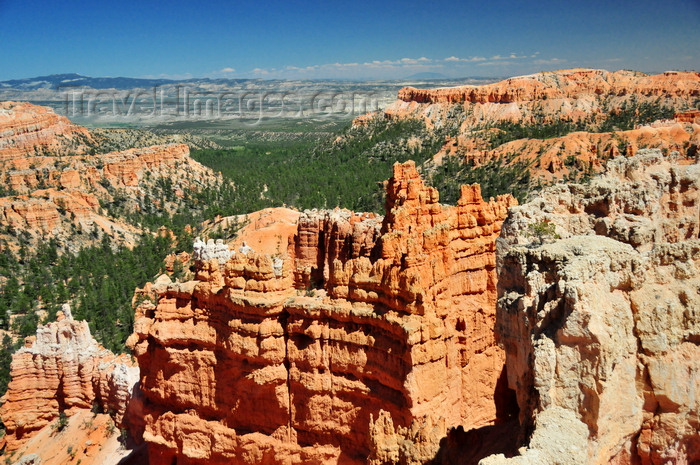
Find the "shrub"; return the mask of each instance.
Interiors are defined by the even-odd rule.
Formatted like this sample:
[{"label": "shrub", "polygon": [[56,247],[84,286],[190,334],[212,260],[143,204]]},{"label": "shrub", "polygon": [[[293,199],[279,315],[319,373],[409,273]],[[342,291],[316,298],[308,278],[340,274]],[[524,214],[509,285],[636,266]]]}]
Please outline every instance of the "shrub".
[{"label": "shrub", "polygon": [[556,233],[555,224],[544,221],[539,222],[528,225],[528,230],[526,234],[529,237],[534,237],[538,242],[541,246],[547,239],[559,239],[560,235]]},{"label": "shrub", "polygon": [[65,412],[59,412],[59,417],[52,427],[53,431],[56,432],[61,432],[67,427],[68,423],[68,418]]}]

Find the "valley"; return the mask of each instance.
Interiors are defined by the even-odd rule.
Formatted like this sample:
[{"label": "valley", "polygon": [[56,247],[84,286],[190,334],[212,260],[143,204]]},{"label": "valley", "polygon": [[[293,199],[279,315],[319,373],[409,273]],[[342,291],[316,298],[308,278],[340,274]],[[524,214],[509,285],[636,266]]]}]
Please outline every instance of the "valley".
[{"label": "valley", "polygon": [[[644,73],[575,69],[496,80],[432,81],[424,89],[398,83],[246,82],[149,83],[170,90],[187,83],[202,92],[246,92],[293,88],[302,95],[301,117],[275,118],[272,105],[260,119],[137,118],[119,123],[107,113],[95,119],[68,118],[60,112],[60,86],[48,79],[2,86],[0,96],[52,102],[51,107],[7,101],[0,104],[0,288],[3,349],[0,361],[1,416],[6,433],[0,446],[9,464],[35,453],[43,463],[115,463],[93,447],[52,454],[45,443],[64,448],[63,427],[94,445],[98,428],[110,453],[119,436],[135,463],[168,464],[449,464],[633,464],[692,463],[700,459],[698,316],[699,218],[700,73],[692,72]],[[379,93],[372,111],[314,117],[310,96],[329,91]],[[75,427],[92,417],[94,426]]]}]

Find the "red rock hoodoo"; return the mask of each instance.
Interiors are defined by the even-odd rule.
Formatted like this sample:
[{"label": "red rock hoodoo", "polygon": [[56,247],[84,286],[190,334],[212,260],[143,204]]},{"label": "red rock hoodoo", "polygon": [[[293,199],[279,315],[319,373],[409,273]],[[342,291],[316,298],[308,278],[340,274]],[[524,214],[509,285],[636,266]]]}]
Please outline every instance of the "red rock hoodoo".
[{"label": "red rock hoodoo", "polygon": [[20,449],[31,437],[58,418],[61,411],[70,416],[80,411],[91,410],[95,405],[105,412],[112,412],[118,424],[123,421],[129,405],[134,385],[138,379],[138,369],[126,355],[116,355],[99,345],[91,335],[87,321],[75,321],[70,317],[60,317],[60,320],[38,328],[36,337],[27,338],[26,345],[13,355],[11,370],[12,378],[0,409],[0,416],[6,429],[5,448],[10,452]]},{"label": "red rock hoodoo", "polygon": [[503,354],[494,339],[495,298],[495,242],[508,207],[516,203],[510,195],[484,203],[478,186],[464,186],[458,206],[439,205],[437,190],[424,185],[412,161],[396,167],[388,185],[386,218],[340,210],[303,212],[285,255],[260,254],[246,246],[233,253],[213,243],[195,250],[196,279],[187,283],[156,283],[157,305],[146,302],[138,308],[134,334],[130,339],[141,370],[141,386],[145,399],[146,434],[151,465],[178,463],[198,464],[357,463],[421,463],[433,457],[449,426],[465,425],[468,429],[500,421],[499,398],[508,396],[504,385]]}]

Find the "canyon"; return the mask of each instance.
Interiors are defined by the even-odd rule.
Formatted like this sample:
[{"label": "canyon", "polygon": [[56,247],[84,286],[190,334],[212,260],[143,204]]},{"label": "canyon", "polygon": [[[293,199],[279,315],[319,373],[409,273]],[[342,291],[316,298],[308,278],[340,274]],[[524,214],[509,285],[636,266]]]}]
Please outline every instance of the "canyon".
[{"label": "canyon", "polygon": [[[404,89],[386,112],[363,116],[355,125],[371,124],[372,118],[417,118],[436,131],[449,125],[457,129],[431,161],[437,165],[450,156],[478,164],[495,159],[535,161],[531,169],[545,181],[568,180],[542,189],[520,205],[509,193],[484,200],[479,184],[461,186],[455,206],[441,203],[440,193],[426,182],[430,167],[397,162],[385,186],[384,214],[333,209],[299,211],[283,207],[205,221],[190,250],[166,257],[164,273],[134,293],[134,329],[127,342],[133,356],[108,352],[91,337],[88,323],[73,320],[68,306],[13,355],[10,384],[0,412],[6,432],[0,447],[19,463],[92,463],[209,464],[445,464],[518,465],[592,464],[637,465],[688,464],[700,462],[700,272],[700,174],[697,111],[685,108],[700,97],[700,74],[668,72],[654,77],[628,71],[571,70],[520,77],[485,86],[430,90]],[[90,134],[45,111],[36,123],[8,124],[0,151],[14,192],[0,202],[39,201],[69,210],[61,195],[84,198],[88,215],[100,215],[100,201],[121,191],[129,208],[142,208],[140,197],[154,187],[153,175],[184,179],[191,187],[216,185],[220,177],[190,159],[186,145],[165,145],[91,154]],[[503,120],[533,123],[536,114],[595,122],[634,100],[674,108],[673,118],[609,132],[581,131],[545,139],[518,139],[490,148],[476,126]],[[13,206],[0,218],[41,237],[61,237],[62,219]],[[128,434],[132,457],[119,443],[121,429]],[[5,113],[26,111],[26,104],[4,104]],[[68,450],[67,434],[87,445]],[[158,206],[175,210],[180,196]],[[587,178],[574,183],[576,169]]]},{"label": "canyon", "polygon": [[196,280],[182,283],[159,282],[150,289],[151,295],[137,310],[134,335],[129,341],[140,366],[150,464],[169,463],[175,460],[191,463],[310,463],[367,463],[422,463],[435,455],[447,424],[487,425],[506,418],[499,409],[511,400],[504,386],[503,354],[494,341],[495,297],[495,241],[508,207],[515,202],[509,195],[484,203],[476,186],[465,186],[458,207],[440,206],[437,191],[424,185],[412,162],[396,166],[387,191],[387,215],[358,214],[343,210],[303,212],[282,256],[259,253],[247,246],[231,253],[225,245],[210,243],[195,250]]},{"label": "canyon", "polygon": [[[126,386],[138,386],[139,395],[129,403],[129,387],[108,381],[110,370],[135,370],[126,358],[83,349],[85,367],[107,364],[109,370],[75,369],[76,361],[46,358],[46,345],[72,355],[70,344],[55,344],[62,337],[84,340],[86,324],[64,320],[44,326],[13,361],[13,381],[0,414],[8,427],[7,450],[21,449],[25,437],[18,437],[18,423],[46,425],[58,417],[60,398],[70,412],[83,412],[94,402],[111,405],[116,419],[143,439],[150,463],[345,463],[618,464],[692,463],[700,459],[698,385],[700,379],[698,273],[700,258],[700,167],[664,157],[660,150],[642,150],[632,158],[618,157],[608,163],[606,174],[586,184],[561,184],[549,188],[519,207],[509,195],[484,203],[476,186],[464,186],[458,206],[441,206],[436,190],[424,185],[412,162],[396,166],[388,185],[386,216],[337,210],[271,210],[251,219],[234,250],[221,241],[197,242],[190,259],[195,279],[177,283],[165,275],[135,293],[136,325],[129,342],[139,367]],[[39,393],[27,396],[27,380],[34,378]],[[276,238],[268,243],[255,240],[255,233]],[[259,251],[242,241],[245,236],[261,246]],[[56,370],[38,370],[40,360]],[[539,234],[533,225],[552,225]],[[279,255],[280,240],[289,246]],[[56,371],[67,381],[56,383]]]},{"label": "canyon", "polygon": [[[26,103],[3,102],[0,112],[0,172],[4,177],[4,186],[0,200],[0,221],[4,227],[0,237],[14,249],[19,248],[18,236],[25,235],[27,243],[35,246],[42,241],[53,238],[72,251],[99,242],[105,234],[113,244],[132,245],[143,230],[124,218],[124,213],[131,210],[147,212],[149,208],[156,208],[162,213],[172,213],[183,206],[188,199],[203,189],[219,185],[223,182],[220,176],[190,158],[188,146],[183,144],[166,144],[100,153],[101,146],[95,139],[104,140],[104,135],[94,136],[84,128],[74,125],[48,108]],[[172,195],[162,188],[168,183],[174,184]]]}]

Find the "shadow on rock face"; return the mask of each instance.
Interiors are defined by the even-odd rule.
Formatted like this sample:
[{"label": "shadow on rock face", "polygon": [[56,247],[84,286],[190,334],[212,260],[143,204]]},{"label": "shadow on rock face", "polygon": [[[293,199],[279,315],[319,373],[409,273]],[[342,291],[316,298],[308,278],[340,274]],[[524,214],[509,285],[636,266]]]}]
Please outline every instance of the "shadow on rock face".
[{"label": "shadow on rock face", "polygon": [[148,457],[148,451],[147,444],[144,443],[138,446],[131,445],[132,449],[130,454],[119,461],[117,465],[148,465],[149,462]]},{"label": "shadow on rock face", "polygon": [[447,436],[440,441],[440,448],[430,465],[477,465],[481,459],[494,454],[502,454],[508,457],[517,455],[517,450],[523,443],[523,432],[518,422],[519,412],[515,392],[508,388],[506,367],[504,367],[496,385],[494,396],[497,414],[496,424],[473,429],[465,431],[462,425],[449,430]]},{"label": "shadow on rock face", "polygon": [[519,441],[520,430],[517,415],[507,422],[464,431],[462,426],[450,429],[446,437],[441,440],[439,450],[431,465],[477,465],[481,459],[494,454],[503,454],[507,457],[517,456],[517,449],[521,445]]}]

